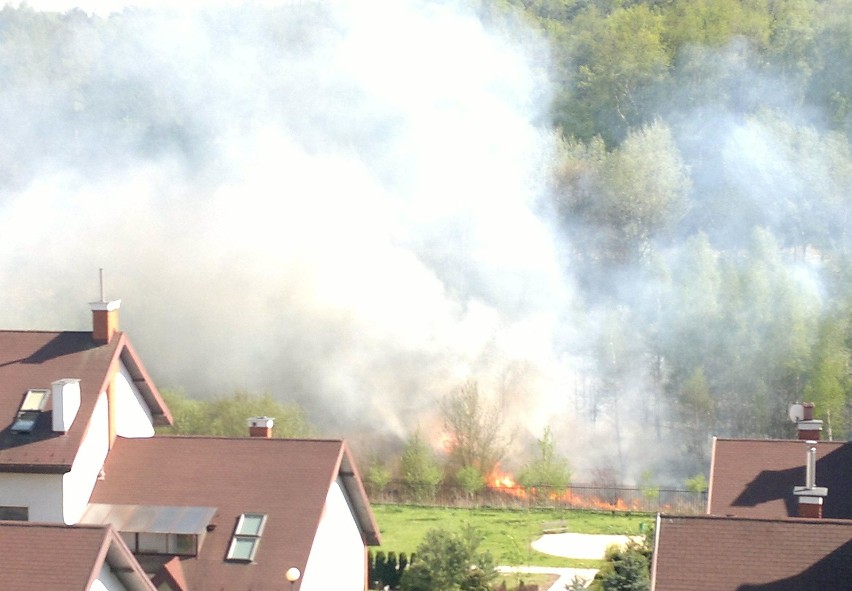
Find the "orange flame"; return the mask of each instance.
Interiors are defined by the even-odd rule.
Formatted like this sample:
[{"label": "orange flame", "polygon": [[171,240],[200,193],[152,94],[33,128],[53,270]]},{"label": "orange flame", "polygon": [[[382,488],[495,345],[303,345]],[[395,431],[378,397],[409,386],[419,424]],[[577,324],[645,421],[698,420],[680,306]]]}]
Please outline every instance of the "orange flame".
[{"label": "orange flame", "polygon": [[511,496],[519,498],[527,498],[527,491],[517,483],[512,475],[506,472],[501,471],[497,465],[487,479],[488,485],[490,488],[499,490]]},{"label": "orange flame", "polygon": [[[616,498],[612,500],[606,500],[594,495],[571,490],[560,492],[548,492],[546,496],[548,500],[566,505],[573,508],[586,509],[594,509],[612,511],[647,511],[642,499],[638,498],[627,501],[621,498]],[[506,495],[521,499],[525,499],[536,496],[538,491],[534,487],[526,488],[520,485],[510,473],[503,472],[497,466],[487,478],[488,487]],[[665,510],[667,506],[660,509]]]}]

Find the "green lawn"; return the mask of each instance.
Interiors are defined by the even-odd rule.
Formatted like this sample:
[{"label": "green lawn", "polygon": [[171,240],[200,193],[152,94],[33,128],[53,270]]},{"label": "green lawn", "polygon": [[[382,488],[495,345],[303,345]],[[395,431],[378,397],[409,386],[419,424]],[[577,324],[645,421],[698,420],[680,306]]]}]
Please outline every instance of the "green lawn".
[{"label": "green lawn", "polygon": [[379,550],[410,554],[414,552],[427,530],[438,527],[456,529],[463,524],[469,524],[477,528],[484,537],[482,549],[491,552],[498,564],[599,568],[599,561],[575,560],[549,556],[533,550],[529,544],[543,534],[543,524],[556,521],[564,521],[566,525],[565,531],[594,534],[616,534],[637,535],[641,533],[641,524],[652,525],[655,517],[649,514],[547,509],[531,509],[523,510],[478,508],[470,509],[425,507],[376,504],[372,506],[381,531],[383,543]]}]

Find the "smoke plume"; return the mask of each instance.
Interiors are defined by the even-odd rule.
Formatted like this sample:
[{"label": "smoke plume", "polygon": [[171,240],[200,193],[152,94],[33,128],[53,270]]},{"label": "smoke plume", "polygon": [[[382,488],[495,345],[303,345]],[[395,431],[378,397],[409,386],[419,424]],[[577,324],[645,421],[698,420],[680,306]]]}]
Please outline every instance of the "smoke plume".
[{"label": "smoke plume", "polygon": [[[128,7],[109,13],[93,2],[77,10],[45,1],[5,12],[0,122],[6,133],[0,151],[0,277],[3,287],[0,327],[86,330],[90,322],[87,303],[98,298],[98,268],[105,268],[107,298],[122,298],[121,320],[159,388],[177,387],[199,399],[249,389],[301,404],[323,435],[403,438],[414,428],[436,429],[438,400],[470,378],[504,411],[508,430],[520,425],[525,443],[551,425],[560,452],[567,455],[580,476],[609,461],[628,479],[678,453],[659,433],[669,417],[638,328],[669,305],[660,331],[702,326],[691,299],[661,301],[665,279],[626,264],[596,279],[577,260],[589,227],[559,219],[552,207],[552,172],[560,148],[546,122],[551,95],[547,46],[533,31],[508,17],[495,24],[484,21],[466,3],[393,0],[370,2],[304,2]],[[727,110],[683,112],[671,105],[671,121],[695,186],[687,214],[656,250],[669,263],[689,270],[688,251],[699,233],[716,245],[761,225],[782,236],[790,218],[807,209],[794,187],[824,170],[822,156],[802,163],[794,153],[778,156],[780,130],[737,119]],[[754,197],[727,209],[720,184]],[[618,392],[608,391],[602,374],[618,370]],[[762,200],[771,192],[789,212]]]}]

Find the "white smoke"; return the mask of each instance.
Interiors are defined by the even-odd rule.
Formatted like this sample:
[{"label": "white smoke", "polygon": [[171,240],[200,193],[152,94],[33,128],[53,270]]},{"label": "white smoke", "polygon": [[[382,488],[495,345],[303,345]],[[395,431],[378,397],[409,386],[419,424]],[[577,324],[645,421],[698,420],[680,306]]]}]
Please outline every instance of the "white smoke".
[{"label": "white smoke", "polygon": [[[206,397],[246,389],[301,403],[324,430],[336,434],[365,427],[402,436],[436,412],[436,401],[467,379],[478,379],[483,392],[505,397],[511,416],[535,432],[571,407],[565,389],[573,374],[571,322],[574,291],[560,261],[557,239],[542,205],[552,147],[549,132],[539,127],[548,97],[546,50],[540,40],[524,29],[494,32],[460,5],[395,0],[390,2],[307,3],[275,9],[253,7],[110,12],[114,3],[79,3],[125,35],[114,47],[102,46],[81,31],[69,51],[100,71],[104,85],[80,100],[85,111],[95,100],[127,118],[103,116],[97,129],[58,116],[49,129],[61,140],[68,138],[82,155],[34,148],[24,180],[4,189],[0,202],[2,327],[87,329],[88,302],[98,298],[97,268],[105,268],[107,297],[122,299],[121,322],[160,387],[181,387],[191,396]],[[179,111],[145,113],[145,98],[175,106]],[[126,146],[147,142],[155,147],[143,157]],[[44,141],[43,133],[23,124],[22,136]],[[58,4],[29,2],[36,9],[57,10]]]}]

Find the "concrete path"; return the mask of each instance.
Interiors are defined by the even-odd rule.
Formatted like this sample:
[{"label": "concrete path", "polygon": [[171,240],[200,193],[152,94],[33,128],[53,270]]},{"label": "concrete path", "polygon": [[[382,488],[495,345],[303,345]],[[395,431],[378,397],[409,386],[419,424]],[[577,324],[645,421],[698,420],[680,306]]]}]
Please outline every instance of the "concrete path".
[{"label": "concrete path", "polygon": [[[615,535],[596,535],[568,533],[545,534],[531,544],[534,550],[544,553],[561,557],[581,559],[602,559],[607,548],[612,545],[624,545],[630,540],[631,536]],[[505,573],[517,572],[528,573],[556,574],[560,577],[547,591],[565,591],[566,585],[572,583],[576,578],[585,580],[588,585],[594,577],[598,569],[585,569],[529,566],[525,567],[517,567],[499,566],[498,571]],[[642,536],[636,536],[632,538],[639,540]]]},{"label": "concrete path", "polygon": [[555,567],[539,567],[535,566],[519,567],[498,566],[496,569],[502,573],[523,573],[546,574],[554,574],[560,576],[549,589],[544,591],[565,591],[567,585],[571,583],[576,579],[582,579],[587,585],[592,581],[598,569],[561,568]]},{"label": "concrete path", "polygon": [[[581,559],[602,559],[607,548],[612,545],[624,545],[630,540],[631,536],[619,535],[597,535],[570,533],[560,533],[558,534],[547,534],[532,542],[532,548],[540,552],[556,556]],[[633,538],[639,540],[640,535]]]}]

